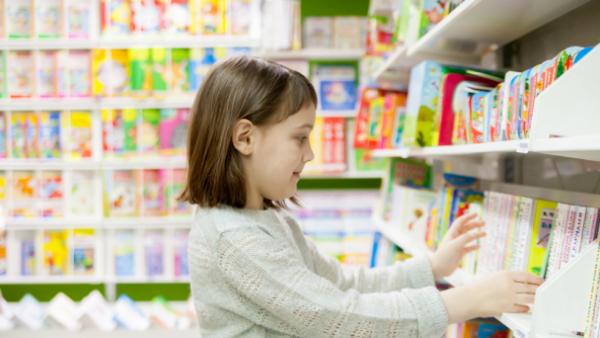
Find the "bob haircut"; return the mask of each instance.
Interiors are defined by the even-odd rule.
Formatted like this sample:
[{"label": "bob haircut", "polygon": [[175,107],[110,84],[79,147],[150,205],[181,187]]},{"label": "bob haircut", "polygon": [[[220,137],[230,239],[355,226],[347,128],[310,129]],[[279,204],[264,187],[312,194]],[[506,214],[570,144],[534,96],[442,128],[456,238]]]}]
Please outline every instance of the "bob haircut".
[{"label": "bob haircut", "polygon": [[[308,105],[317,106],[317,96],[313,86],[305,76],[280,64],[248,56],[238,56],[217,64],[207,75],[193,103],[191,123],[188,136],[187,152],[188,170],[186,185],[179,199],[203,207],[212,207],[222,204],[242,209],[246,203],[246,184],[241,155],[234,147],[232,141],[232,134],[235,123],[244,118],[258,126],[279,123]],[[285,201],[273,201],[265,199],[264,206],[268,208],[286,208]],[[295,196],[289,200],[297,204]]]}]

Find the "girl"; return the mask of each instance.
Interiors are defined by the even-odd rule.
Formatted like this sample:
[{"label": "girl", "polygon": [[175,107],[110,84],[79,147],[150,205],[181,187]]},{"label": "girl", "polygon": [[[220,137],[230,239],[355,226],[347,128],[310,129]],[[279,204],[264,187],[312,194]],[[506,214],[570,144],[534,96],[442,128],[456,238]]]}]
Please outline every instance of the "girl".
[{"label": "girl", "polygon": [[429,257],[420,257],[385,268],[347,270],[334,260],[319,253],[313,243],[305,238],[299,225],[286,211],[286,200],[296,203],[297,185],[304,166],[314,156],[308,141],[314,123],[317,98],[311,83],[301,74],[277,64],[250,57],[235,57],[215,66],[207,76],[194,102],[188,148],[188,179],[182,198],[198,207],[190,236],[189,255],[192,294],[204,337],[440,337],[449,323],[508,312],[526,312],[542,279],[525,273],[515,272],[500,272],[468,285],[440,292],[435,287],[434,281],[449,275],[455,270],[464,254],[477,249],[471,242],[481,237],[482,222],[472,214],[457,219],[438,250]]}]

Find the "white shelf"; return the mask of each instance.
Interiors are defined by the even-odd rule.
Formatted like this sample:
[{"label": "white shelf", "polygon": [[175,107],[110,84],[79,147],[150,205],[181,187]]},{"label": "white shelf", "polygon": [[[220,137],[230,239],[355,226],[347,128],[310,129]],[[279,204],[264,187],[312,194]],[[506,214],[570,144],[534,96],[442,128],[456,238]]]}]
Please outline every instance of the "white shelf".
[{"label": "white shelf", "polygon": [[101,222],[104,228],[114,229],[123,228],[154,228],[158,227],[162,228],[169,227],[188,227],[192,225],[193,219],[190,214],[189,218],[185,216],[179,217],[171,217],[167,216],[163,217],[141,217],[119,218],[106,217]]},{"label": "white shelf", "polygon": [[233,36],[225,35],[203,36],[181,35],[156,35],[152,36],[144,35],[131,35],[127,36],[103,37],[96,39],[66,39],[62,38],[56,39],[5,39],[0,42],[0,50],[45,50],[68,49],[117,49],[122,48],[124,49],[137,47],[186,48],[227,47],[247,47],[254,48],[259,45],[259,39],[246,36]]},{"label": "white shelf", "polygon": [[324,48],[322,49],[307,49],[283,51],[270,51],[258,52],[257,55],[264,58],[275,60],[349,60],[355,60],[359,59],[364,55],[365,51],[364,49],[344,49]]},{"label": "white shelf", "polygon": [[26,98],[4,99],[0,99],[0,109],[5,110],[90,110],[106,109],[127,108],[147,109],[152,108],[189,108],[193,105],[194,93],[188,94],[178,94],[167,96],[158,96],[146,98],[132,96],[126,97],[97,97],[77,98],[73,97],[57,98]]},{"label": "white shelf", "polygon": [[68,169],[79,170],[97,170],[100,166],[99,162],[91,159],[83,160],[71,160],[49,159],[0,159],[0,170],[36,170],[40,169],[51,170],[64,170]]},{"label": "white shelf", "polygon": [[190,281],[189,277],[168,277],[164,276],[156,277],[126,277],[114,276],[110,276],[105,279],[105,282],[110,283],[136,284],[147,283],[189,283]]},{"label": "white shelf", "polygon": [[0,279],[0,285],[5,284],[99,284],[104,283],[104,279],[96,276],[15,276],[17,277],[9,276],[2,276]]},{"label": "white shelf", "polygon": [[33,337],[40,338],[53,338],[57,337],[70,338],[130,338],[134,336],[142,336],[145,338],[201,338],[199,327],[182,330],[171,330],[154,328],[142,331],[132,331],[120,329],[113,331],[102,331],[95,329],[86,329],[79,331],[69,331],[65,329],[48,329],[38,330],[18,329],[2,332],[3,338],[29,338]]},{"label": "white shelf", "polygon": [[376,150],[372,153],[374,157],[400,157],[404,158],[411,157],[423,158],[465,155],[477,155],[493,153],[504,153],[527,152],[528,148],[528,140],[514,140],[508,141],[476,144],[458,145],[417,148],[410,148],[388,149]]},{"label": "white shelf", "polygon": [[435,59],[439,61],[466,64],[477,63],[481,52],[489,48],[499,47],[522,36],[589,1],[590,0],[531,0],[527,1],[517,0],[467,0],[415,43],[407,48],[403,46],[398,47],[376,73],[375,78],[380,80],[395,72],[406,71],[417,63],[425,59]]},{"label": "white shelf", "polygon": [[426,254],[430,251],[425,244],[425,243],[413,240],[407,235],[402,232],[399,225],[393,225],[380,218],[379,216],[375,216],[373,221],[380,232],[386,237],[397,245],[401,247],[405,252],[413,256],[419,255]]},{"label": "white shelf", "polygon": [[135,157],[129,158],[125,157],[121,158],[110,158],[106,159],[101,162],[101,169],[133,170],[138,169],[182,169],[187,167],[187,161],[185,156],[166,156],[164,157],[149,157],[145,158],[141,157]]},{"label": "white shelf", "polygon": [[62,217],[60,218],[10,218],[6,219],[6,228],[9,230],[29,230],[52,229],[62,229],[85,228],[99,228],[102,223],[100,219],[91,217],[87,218],[75,217]]}]

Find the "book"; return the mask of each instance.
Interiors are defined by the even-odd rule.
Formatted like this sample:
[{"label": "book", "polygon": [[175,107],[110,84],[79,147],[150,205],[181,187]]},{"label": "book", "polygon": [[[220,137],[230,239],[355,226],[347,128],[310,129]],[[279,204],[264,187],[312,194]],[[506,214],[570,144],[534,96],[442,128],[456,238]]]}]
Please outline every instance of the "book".
[{"label": "book", "polygon": [[7,173],[4,171],[0,171],[0,216],[4,217],[7,213],[7,194],[8,190],[7,181]]},{"label": "book", "polygon": [[4,4],[6,12],[5,21],[6,19],[6,33],[9,38],[28,38],[33,37],[34,23],[34,17],[35,19],[33,0],[11,0],[13,1],[8,1]]},{"label": "book", "polygon": [[597,227],[599,215],[599,211],[597,208],[589,207],[586,212],[586,216],[583,230],[582,239],[582,249],[586,247],[593,242],[596,238]]},{"label": "book", "polygon": [[140,152],[146,153],[151,152],[157,152],[160,148],[160,109],[143,109],[141,112],[140,133],[140,137],[139,148]]},{"label": "book", "polygon": [[[171,49],[170,68],[170,77],[169,90],[175,93],[187,93],[190,89],[190,49],[182,48]],[[174,6],[172,2],[170,6]]]},{"label": "book", "polygon": [[39,330],[43,328],[46,315],[44,308],[31,294],[27,293],[21,299],[15,307],[15,316],[18,322],[25,327],[32,330]]},{"label": "book", "polygon": [[71,240],[71,252],[70,256],[72,271],[73,275],[94,275],[96,270],[96,231],[93,229],[73,229]]},{"label": "book", "polygon": [[57,38],[63,35],[64,28],[63,25],[64,20],[63,15],[63,2],[60,0],[47,0],[35,4],[36,12],[36,18],[35,27],[39,38]]},{"label": "book", "polygon": [[66,1],[66,33],[69,38],[80,39],[85,39],[90,37],[91,26],[91,22],[92,3],[88,1]]},{"label": "book", "polygon": [[168,154],[183,153],[186,147],[187,133],[191,113],[190,109],[182,108],[177,109],[160,109],[160,116],[159,132],[160,136],[160,146],[161,152]]},{"label": "book", "polygon": [[64,183],[62,173],[61,171],[42,171],[39,175],[39,198],[38,202],[40,217],[62,217],[64,214]]},{"label": "book", "polygon": [[124,123],[125,125],[124,117],[125,113],[121,110],[113,109],[101,109],[102,131],[102,137],[103,151],[106,156],[120,155],[125,153],[125,130]]},{"label": "book", "polygon": [[94,326],[103,331],[111,331],[115,330],[117,326],[113,318],[114,316],[113,312],[110,306],[98,290],[94,290],[80,301],[80,305],[82,321],[86,327],[86,322],[91,322]]},{"label": "book", "polygon": [[152,89],[152,76],[153,68],[150,49],[146,48],[133,48],[128,50],[128,55],[130,76],[130,86],[132,93],[149,93]]},{"label": "book", "polygon": [[226,19],[225,15],[226,7],[226,1],[222,0],[200,0],[199,15],[199,31],[201,35],[220,34],[224,34],[226,27]]},{"label": "book", "polygon": [[330,48],[334,47],[333,39],[334,33],[334,20],[330,17],[306,17],[304,20],[304,39],[303,48]]},{"label": "book", "polygon": [[66,83],[63,70],[64,57],[64,53],[56,51],[42,51],[38,53],[37,72],[37,76],[36,80],[37,88],[36,94],[40,97],[55,97],[60,96],[64,93],[63,89]]},{"label": "book", "polygon": [[43,262],[44,274],[49,275],[66,275],[69,271],[69,258],[68,237],[68,230],[43,230]]},{"label": "book", "polygon": [[117,96],[126,94],[129,89],[129,72],[128,51],[116,49],[111,50],[99,49],[93,49],[92,54],[92,91],[94,95],[105,96]]},{"label": "book", "polygon": [[105,215],[109,217],[128,216],[136,216],[139,214],[140,192],[139,172],[131,170],[115,170],[113,171],[107,171],[105,177],[106,181],[105,186]]},{"label": "book", "polygon": [[70,298],[60,291],[59,293],[55,295],[49,303],[47,309],[47,319],[51,322],[56,323],[67,330],[74,331],[80,330],[83,327],[79,321],[81,314],[79,310],[79,306]]},{"label": "book", "polygon": [[154,277],[163,276],[165,272],[164,262],[165,264],[164,245],[165,247],[163,230],[147,230],[144,234],[144,257],[145,275],[149,277]]},{"label": "book", "polygon": [[10,98],[32,97],[35,90],[35,84],[34,59],[32,51],[8,51],[7,64],[11,66],[7,68],[7,93]]},{"label": "book", "polygon": [[[138,151],[142,146],[138,147],[138,137],[141,132],[139,120],[141,118],[141,114],[135,109],[122,109],[123,132],[124,136],[123,145],[123,153],[133,153]],[[121,132],[118,129],[117,132]]]},{"label": "book", "polygon": [[[186,169],[174,169],[171,171],[163,171],[163,180],[165,188],[167,208],[169,215],[189,215],[191,211],[190,205],[186,202],[178,200],[185,187],[187,180],[187,173]],[[170,177],[168,173],[170,173]]]},{"label": "book", "polygon": [[57,111],[44,111],[39,113],[39,154],[41,158],[61,158],[61,112]]},{"label": "book", "polygon": [[151,322],[147,315],[144,312],[134,301],[125,294],[121,294],[115,303],[113,308],[115,321],[122,327],[123,327],[127,330],[133,330],[140,331],[147,330],[150,326]]},{"label": "book", "polygon": [[569,250],[569,255],[568,262],[569,262],[576,258],[579,254],[581,250],[583,241],[583,234],[585,223],[586,214],[587,208],[579,206],[575,210],[575,223],[573,229],[572,237],[570,241]]},{"label": "book", "polygon": [[366,42],[366,37],[365,33],[366,27],[366,19],[359,17],[333,17],[332,41],[329,47],[344,49],[358,49],[362,48]]},{"label": "book", "polygon": [[152,90],[156,93],[166,92],[168,84],[167,80],[170,76],[166,74],[169,70],[167,63],[167,50],[164,48],[151,48],[152,72]]},{"label": "book", "polygon": [[18,246],[19,246],[19,276],[32,276],[37,274],[38,265],[37,260],[37,256],[38,252],[36,244],[36,233],[33,231],[23,231],[16,234]]},{"label": "book", "polygon": [[132,25],[131,14],[132,9],[130,0],[101,0],[100,5],[101,32],[106,35],[125,35],[130,33]]},{"label": "book", "polygon": [[6,158],[8,155],[8,144],[7,146],[8,126],[7,115],[4,111],[0,112],[0,158]]},{"label": "book", "polygon": [[319,106],[320,114],[325,116],[330,112],[334,111],[355,110],[358,100],[356,71],[353,66],[346,66],[342,65],[334,66],[319,65],[314,68],[311,79],[315,84],[319,99]]},{"label": "book", "polygon": [[166,9],[165,18],[165,31],[168,33],[186,33],[190,32],[191,19],[192,15],[191,10],[194,5],[190,4],[190,0],[171,0],[168,5]]},{"label": "book", "polygon": [[131,0],[132,28],[133,32],[140,33],[158,33],[164,28],[165,22],[166,7],[167,1],[161,0]]},{"label": "book", "polygon": [[199,89],[202,82],[204,78],[208,73],[212,65],[216,63],[217,59],[214,48],[192,48],[190,51],[190,66],[189,75],[190,91],[196,91]]},{"label": "book", "polygon": [[253,24],[257,19],[258,14],[256,13],[260,11],[258,2],[250,0],[230,0],[226,3],[228,4],[227,12],[228,16],[227,21],[227,30],[228,34],[246,36],[251,34],[253,28]]},{"label": "book", "polygon": [[69,81],[68,92],[71,97],[88,97],[91,93],[92,76],[91,61],[91,55],[89,51],[69,51],[68,57],[67,70]]},{"label": "book", "polygon": [[532,226],[532,232],[527,270],[529,272],[538,276],[542,276],[544,260],[549,244],[550,234],[554,225],[557,209],[557,203],[552,201],[540,200],[536,200],[535,203],[534,218]]},{"label": "book", "polygon": [[7,96],[7,68],[6,66],[7,52],[0,52],[0,98],[6,98]]},{"label": "book", "polygon": [[94,187],[94,173],[90,171],[71,171],[67,173],[69,178],[67,181],[67,190],[68,198],[66,199],[67,203],[67,213],[69,216],[80,217],[95,215],[97,211],[94,205],[96,190]]},{"label": "book", "polygon": [[550,253],[548,259],[546,273],[546,278],[550,278],[560,269],[562,252],[563,248],[562,244],[565,236],[568,221],[569,205],[565,204],[559,203],[557,207],[556,225],[552,230],[550,246]]},{"label": "book", "polygon": [[37,208],[38,186],[35,172],[31,171],[14,171],[12,173],[11,184],[10,182],[12,201],[10,212],[9,214],[13,217],[35,217],[37,214]]},{"label": "book", "polygon": [[76,159],[87,158],[92,158],[92,141],[93,136],[92,123],[92,114],[88,111],[70,111],[67,129],[68,131],[68,135],[66,147],[66,154],[68,158]]},{"label": "book", "polygon": [[173,241],[174,253],[173,257],[174,275],[177,277],[189,276],[188,257],[187,253],[188,249],[188,242],[189,234],[187,230],[174,230]]},{"label": "book", "polygon": [[136,276],[135,253],[135,230],[118,230],[114,232],[113,253],[112,251],[113,258],[114,270],[113,272],[115,276],[121,277]]},{"label": "book", "polygon": [[165,213],[164,188],[161,179],[161,170],[155,169],[146,169],[142,171],[143,188],[142,201],[142,216],[159,216]]},{"label": "book", "polygon": [[[7,233],[4,229],[0,229],[0,276],[4,276],[7,274],[8,270],[7,249]],[[1,310],[0,312],[0,316],[4,315]],[[0,306],[0,310],[2,308],[1,304]]]}]

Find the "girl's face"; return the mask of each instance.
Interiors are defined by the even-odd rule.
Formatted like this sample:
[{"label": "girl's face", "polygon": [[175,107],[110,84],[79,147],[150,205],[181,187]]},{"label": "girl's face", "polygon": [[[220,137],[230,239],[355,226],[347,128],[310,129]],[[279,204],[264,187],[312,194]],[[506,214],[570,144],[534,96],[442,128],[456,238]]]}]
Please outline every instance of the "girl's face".
[{"label": "girl's face", "polygon": [[283,121],[272,125],[261,127],[256,127],[256,136],[252,154],[246,158],[245,165],[248,183],[248,203],[259,200],[261,206],[263,198],[274,200],[284,200],[294,196],[297,191],[297,185],[306,162],[313,160],[314,156],[309,141],[309,136],[314,124],[316,114],[314,106],[310,105],[303,108]]}]

